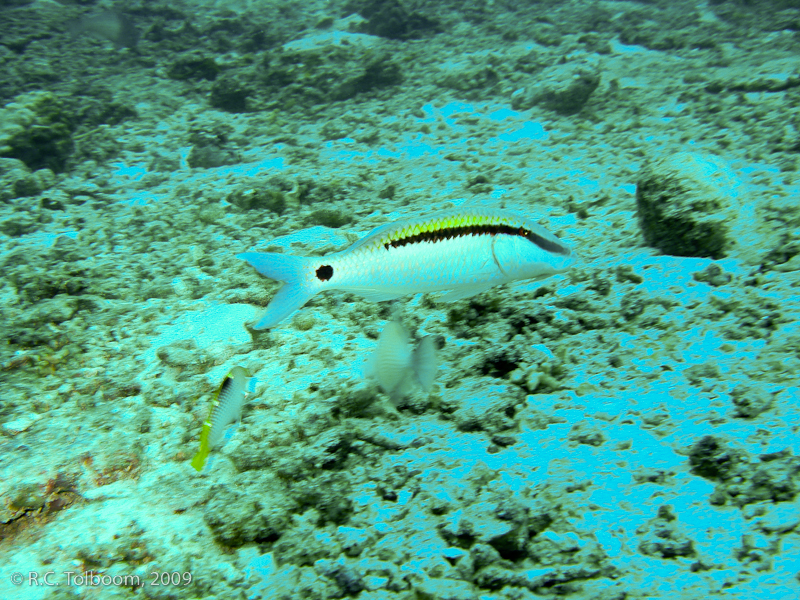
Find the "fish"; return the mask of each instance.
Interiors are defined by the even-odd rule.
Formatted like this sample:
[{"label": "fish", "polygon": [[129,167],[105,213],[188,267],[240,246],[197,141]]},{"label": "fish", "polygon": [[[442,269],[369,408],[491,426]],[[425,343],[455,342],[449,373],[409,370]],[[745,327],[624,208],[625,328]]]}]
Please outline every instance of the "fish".
[{"label": "fish", "polygon": [[67,27],[73,38],[84,34],[105,39],[112,42],[117,49],[126,48],[135,48],[140,38],[140,34],[132,19],[123,13],[113,10],[109,10],[68,22]]},{"label": "fish", "polygon": [[339,290],[355,293],[370,301],[385,301],[416,293],[445,292],[440,300],[450,302],[470,297],[496,286],[514,281],[543,278],[566,270],[575,261],[570,248],[557,237],[530,219],[506,211],[486,208],[459,208],[435,212],[426,216],[415,216],[380,226],[344,250],[321,257],[304,257],[278,253],[246,252],[235,255],[256,269],[261,275],[284,283],[268,305],[264,314],[253,329],[272,329],[322,291]]},{"label": "fish", "polygon": [[410,393],[416,385],[426,392],[430,391],[434,382],[437,369],[436,345],[433,336],[424,336],[415,349],[412,349],[411,336],[406,327],[398,321],[390,321],[380,334],[375,352],[369,358],[364,369],[364,376],[375,378],[381,388],[395,404]]},{"label": "fish", "polygon": [[248,370],[240,366],[235,366],[225,377],[213,397],[207,418],[203,424],[200,436],[200,448],[190,463],[198,472],[202,470],[212,449],[222,440],[227,426],[240,419],[245,398],[248,392],[254,391],[256,379],[251,376]]}]

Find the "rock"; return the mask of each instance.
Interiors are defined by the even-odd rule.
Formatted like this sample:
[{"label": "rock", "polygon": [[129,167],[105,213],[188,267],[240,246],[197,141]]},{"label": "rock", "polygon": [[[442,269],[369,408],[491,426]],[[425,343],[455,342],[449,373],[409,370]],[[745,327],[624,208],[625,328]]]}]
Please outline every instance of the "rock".
[{"label": "rock", "polygon": [[714,156],[690,152],[680,152],[646,164],[637,183],[636,195],[639,224],[647,244],[655,247],[668,255],[719,258],[726,256],[734,245],[743,241],[739,235],[740,219],[752,216],[741,197],[740,182],[725,162]]},{"label": "rock", "polygon": [[710,499],[712,504],[721,505],[729,502],[740,507],[764,501],[779,502],[792,501],[800,492],[800,457],[793,456],[788,448],[780,452],[759,456],[760,463],[743,451],[726,447],[716,437],[706,436],[697,442],[690,450],[689,458],[693,473],[710,479],[718,483]]},{"label": "rock", "polygon": [[244,210],[268,210],[278,214],[282,214],[286,207],[286,192],[279,185],[267,184],[260,185],[245,186],[234,191],[226,198],[228,202]]},{"label": "rock", "polygon": [[13,436],[28,430],[35,422],[43,417],[40,415],[32,412],[13,420],[3,423],[2,428],[3,432],[9,435]]},{"label": "rock", "polygon": [[690,557],[695,556],[694,543],[682,530],[676,519],[669,504],[660,507],[656,518],[652,519],[636,532],[642,534],[638,548],[644,555],[655,556],[668,559],[680,557]]},{"label": "rock", "polygon": [[248,472],[238,475],[234,484],[218,484],[211,487],[203,517],[211,529],[216,540],[223,544],[236,547],[254,541],[277,540],[289,527],[294,504],[283,492],[282,486],[272,475],[253,472]]},{"label": "rock", "polygon": [[308,217],[308,221],[313,225],[321,225],[326,227],[337,228],[350,224],[352,221],[352,215],[342,210],[331,208],[323,208],[313,211]]},{"label": "rock", "polygon": [[245,84],[234,77],[223,76],[216,80],[212,86],[209,98],[210,103],[212,107],[232,113],[242,113],[247,111],[247,99],[252,94],[252,90]]},{"label": "rock", "polygon": [[40,169],[23,178],[19,179],[14,183],[13,187],[16,197],[35,196],[52,187],[55,183],[55,176],[52,170],[46,168]]},{"label": "rock", "polygon": [[456,579],[444,578],[431,578],[422,581],[414,586],[415,597],[421,600],[475,600],[479,597],[473,586],[468,582]]},{"label": "rock", "polygon": [[800,507],[791,505],[784,504],[782,505],[774,505],[768,506],[766,514],[755,522],[764,531],[768,533],[785,533],[791,531],[800,525]]},{"label": "rock", "polygon": [[524,398],[523,390],[496,379],[493,383],[485,383],[473,378],[465,378],[455,390],[461,399],[459,408],[454,411],[452,417],[458,429],[462,431],[486,431],[492,433],[504,432],[517,426],[513,418]]},{"label": "rock", "polygon": [[201,366],[209,363],[210,359],[207,353],[203,350],[198,348],[194,340],[190,339],[178,340],[160,348],[156,351],[156,355],[162,363],[168,366],[182,368],[193,366]]},{"label": "rock", "polygon": [[365,61],[361,70],[344,78],[341,82],[334,86],[330,94],[331,99],[336,101],[350,99],[361,93],[365,93],[374,90],[398,85],[403,82],[403,75],[400,66],[395,62],[391,60],[388,54],[381,54],[376,57]]},{"label": "rock", "polygon": [[221,67],[217,64],[213,58],[203,56],[199,54],[191,54],[180,58],[171,64],[167,71],[167,76],[172,79],[183,81],[190,80],[205,80],[214,81],[221,71]]},{"label": "rock", "polygon": [[727,448],[718,440],[712,436],[705,436],[691,447],[689,458],[693,473],[709,479],[722,480],[728,478],[747,464],[747,457],[739,451]]},{"label": "rock", "polygon": [[346,555],[352,557],[359,556],[366,547],[375,542],[374,537],[367,529],[342,526],[337,527],[337,540]]},{"label": "rock", "polygon": [[[317,562],[339,554],[341,549],[335,536],[331,532],[330,528],[317,527],[313,523],[315,515],[313,509],[295,519],[295,525],[290,528],[285,528],[281,533],[281,537],[273,547],[274,558],[277,565],[291,564],[302,566],[310,566]],[[345,578],[349,576],[342,573]]]},{"label": "rock", "polygon": [[310,105],[350,99],[360,94],[372,92],[400,84],[404,79],[401,65],[390,52],[379,51],[377,38],[351,33],[333,35],[327,32],[317,32],[284,45],[281,51],[272,53],[265,58],[254,86],[266,91],[275,102],[287,108],[297,104]]},{"label": "rock", "polygon": [[39,224],[35,217],[28,213],[19,213],[0,221],[0,231],[10,237],[18,237],[30,233],[39,229]]},{"label": "rock", "polygon": [[773,400],[773,395],[761,386],[750,384],[738,384],[731,392],[731,396],[735,409],[735,416],[745,418],[753,418],[766,411],[771,407]]},{"label": "rock", "polygon": [[356,11],[367,20],[359,29],[365,33],[391,39],[404,40],[422,37],[427,32],[437,32],[441,31],[438,21],[407,9],[400,0],[364,0],[355,4]]},{"label": "rock", "polygon": [[65,170],[67,160],[72,153],[74,148],[72,133],[73,126],[70,117],[61,100],[51,92],[36,91],[18,96],[10,103],[0,110],[0,156],[15,158],[21,160],[31,170],[48,168],[57,173]]},{"label": "rock", "polygon": [[539,105],[563,115],[572,115],[581,111],[599,85],[601,80],[599,61],[588,58],[584,60],[574,61],[549,67],[536,76],[536,80],[522,90],[516,92],[512,98],[512,106],[516,109],[528,109],[534,106]]},{"label": "rock", "polygon": [[776,459],[762,457],[763,464],[757,468],[749,482],[750,485],[734,496],[738,489],[728,491],[734,498],[735,503],[740,506],[751,503],[767,500],[774,502],[792,501],[800,491],[800,458],[788,454]]},{"label": "rock", "polygon": [[729,273],[724,271],[719,265],[712,263],[706,269],[692,274],[693,279],[697,281],[707,283],[712,286],[717,287],[727,285],[733,280],[733,276]]},{"label": "rock", "polygon": [[342,560],[333,561],[328,559],[322,559],[315,564],[315,570],[320,574],[333,580],[339,587],[343,596],[355,596],[365,589],[366,585],[358,572]]},{"label": "rock", "polygon": [[215,168],[227,165],[236,164],[241,161],[238,153],[234,150],[215,145],[210,145],[204,146],[198,145],[194,145],[190,151],[187,161],[188,165],[192,168],[201,168],[206,169]]},{"label": "rock", "polygon": [[59,294],[51,298],[46,298],[37,303],[33,308],[27,321],[33,326],[40,323],[54,323],[58,324],[72,319],[79,307],[79,303],[77,298],[66,294]]},{"label": "rock", "polygon": [[18,183],[25,180],[31,175],[23,162],[17,159],[0,157],[0,202],[6,202],[19,196],[17,189]]},{"label": "rock", "polygon": [[460,540],[469,539],[488,544],[494,547],[494,543],[514,531],[516,527],[514,523],[494,517],[491,513],[491,505],[484,503],[478,503],[462,511],[460,510],[446,521],[438,528],[440,536],[451,545],[457,545]]},{"label": "rock", "polygon": [[800,72],[797,67],[797,62],[790,57],[766,61],[762,64],[746,69],[741,69],[738,65],[715,70],[715,78],[707,83],[707,90],[713,93],[717,93],[724,90],[735,92],[765,92],[776,93],[800,86]]}]

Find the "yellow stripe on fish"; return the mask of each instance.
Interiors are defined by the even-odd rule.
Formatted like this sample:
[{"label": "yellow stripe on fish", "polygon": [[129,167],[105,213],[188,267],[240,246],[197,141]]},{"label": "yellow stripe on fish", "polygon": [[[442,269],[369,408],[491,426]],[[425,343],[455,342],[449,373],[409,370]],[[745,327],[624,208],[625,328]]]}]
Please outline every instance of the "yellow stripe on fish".
[{"label": "yellow stripe on fish", "polygon": [[510,215],[496,214],[476,215],[472,214],[451,216],[447,218],[418,223],[393,232],[376,241],[387,249],[413,243],[428,241],[434,242],[464,235],[493,235],[498,234],[517,235],[531,239],[534,243],[547,246],[549,250],[555,253],[569,255],[569,249],[560,242],[556,243],[527,229],[517,220],[512,219]]},{"label": "yellow stripe on fish", "polygon": [[464,208],[438,212],[425,217],[413,217],[378,227],[345,250],[322,257],[301,257],[272,253],[245,253],[236,255],[249,263],[265,276],[285,283],[272,300],[255,329],[273,328],[318,293],[336,289],[356,293],[371,301],[380,301],[420,292],[446,292],[442,300],[453,301],[479,293],[497,285],[517,280],[541,278],[566,270],[573,261],[569,247],[555,236],[530,219],[500,210]]}]

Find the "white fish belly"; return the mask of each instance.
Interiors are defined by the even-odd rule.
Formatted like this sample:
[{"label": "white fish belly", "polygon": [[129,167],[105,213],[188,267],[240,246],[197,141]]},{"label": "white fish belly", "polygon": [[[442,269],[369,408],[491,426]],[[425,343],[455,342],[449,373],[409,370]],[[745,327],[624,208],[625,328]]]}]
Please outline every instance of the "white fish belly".
[{"label": "white fish belly", "polygon": [[349,291],[369,290],[379,292],[403,294],[448,290],[473,286],[477,284],[498,285],[509,280],[498,267],[492,252],[494,236],[484,235],[467,235],[445,240],[413,243],[397,247],[358,248],[350,252],[345,251],[331,263],[338,276],[332,282],[336,288]]}]

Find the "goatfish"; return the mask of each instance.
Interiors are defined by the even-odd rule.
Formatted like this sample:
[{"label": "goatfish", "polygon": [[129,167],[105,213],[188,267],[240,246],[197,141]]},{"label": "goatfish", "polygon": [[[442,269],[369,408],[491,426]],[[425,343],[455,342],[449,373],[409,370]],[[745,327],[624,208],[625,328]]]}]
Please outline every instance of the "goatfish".
[{"label": "goatfish", "polygon": [[357,294],[369,301],[384,301],[421,292],[445,292],[440,299],[450,302],[470,297],[496,286],[514,281],[546,277],[566,270],[573,263],[570,247],[532,220],[501,210],[481,208],[458,208],[410,218],[378,227],[346,249],[320,257],[306,257],[272,253],[246,252],[235,255],[250,264],[262,275],[284,283],[267,307],[265,313],[254,327],[258,330],[273,328],[319,293],[330,290],[341,290]]},{"label": "goatfish", "polygon": [[416,348],[412,349],[411,337],[406,327],[397,321],[390,321],[380,334],[376,350],[365,364],[364,375],[376,379],[379,385],[395,405],[412,391],[415,385],[428,393],[434,382],[437,369],[436,346],[433,336],[426,336],[422,338]]},{"label": "goatfish", "polygon": [[248,392],[254,391],[255,383],[248,370],[240,366],[235,366],[225,377],[214,395],[207,418],[203,424],[200,436],[200,446],[199,450],[190,463],[198,472],[202,470],[210,452],[223,438],[226,427],[232,423],[240,419],[245,398]]}]

